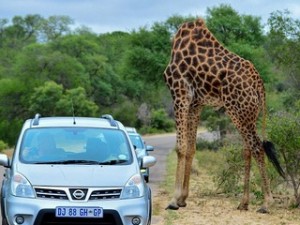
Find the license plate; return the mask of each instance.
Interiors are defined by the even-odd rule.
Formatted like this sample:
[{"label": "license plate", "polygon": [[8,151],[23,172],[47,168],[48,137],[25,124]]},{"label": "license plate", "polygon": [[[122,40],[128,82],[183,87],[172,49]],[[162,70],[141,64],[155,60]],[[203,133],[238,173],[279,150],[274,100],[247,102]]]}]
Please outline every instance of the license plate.
[{"label": "license plate", "polygon": [[103,216],[103,209],[100,207],[69,207],[59,206],[61,207],[56,207],[55,214],[56,217],[71,217],[76,218],[74,217],[83,218],[102,218]]}]

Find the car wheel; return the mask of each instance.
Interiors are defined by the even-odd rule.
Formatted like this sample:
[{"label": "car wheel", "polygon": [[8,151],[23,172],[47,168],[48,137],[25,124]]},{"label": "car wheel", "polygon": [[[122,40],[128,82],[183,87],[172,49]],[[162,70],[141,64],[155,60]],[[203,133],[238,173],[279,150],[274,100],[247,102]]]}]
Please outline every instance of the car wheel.
[{"label": "car wheel", "polygon": [[144,178],[147,184],[149,182],[149,178],[150,177],[146,176]]}]

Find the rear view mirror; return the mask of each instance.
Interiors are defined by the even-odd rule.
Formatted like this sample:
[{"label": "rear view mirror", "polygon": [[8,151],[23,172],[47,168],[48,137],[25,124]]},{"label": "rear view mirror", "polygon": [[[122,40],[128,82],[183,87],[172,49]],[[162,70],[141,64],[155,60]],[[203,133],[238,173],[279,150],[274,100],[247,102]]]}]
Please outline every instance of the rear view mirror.
[{"label": "rear view mirror", "polygon": [[146,145],[146,151],[154,151],[154,147],[150,145]]},{"label": "rear view mirror", "polygon": [[148,168],[154,166],[156,163],[156,158],[152,156],[144,156],[141,161],[142,162],[141,165],[142,168]]}]

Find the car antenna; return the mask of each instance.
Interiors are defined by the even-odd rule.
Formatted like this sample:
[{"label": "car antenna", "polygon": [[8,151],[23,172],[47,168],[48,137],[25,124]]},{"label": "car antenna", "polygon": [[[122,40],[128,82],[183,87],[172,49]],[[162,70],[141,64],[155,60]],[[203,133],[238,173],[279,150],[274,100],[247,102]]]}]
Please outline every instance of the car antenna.
[{"label": "car antenna", "polygon": [[73,124],[76,125],[75,115],[75,111],[73,101],[73,97],[71,100],[72,106],[73,120]]}]

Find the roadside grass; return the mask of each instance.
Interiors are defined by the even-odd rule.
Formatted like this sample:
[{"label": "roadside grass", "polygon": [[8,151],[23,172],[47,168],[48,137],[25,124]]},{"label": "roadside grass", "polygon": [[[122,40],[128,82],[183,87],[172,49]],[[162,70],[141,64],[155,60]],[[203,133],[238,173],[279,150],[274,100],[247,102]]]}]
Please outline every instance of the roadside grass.
[{"label": "roadside grass", "polygon": [[228,195],[219,190],[214,182],[214,178],[217,172],[224,167],[224,155],[219,151],[211,151],[205,150],[203,151],[197,151],[195,157],[193,164],[190,183],[190,194],[188,199],[186,208],[181,208],[177,211],[169,210],[160,210],[166,207],[173,195],[177,162],[176,152],[172,151],[169,155],[167,161],[167,172],[165,180],[160,187],[159,201],[155,202],[154,210],[157,207],[154,214],[163,218],[159,225],[177,225],[181,224],[204,225],[220,225],[224,224],[253,225],[300,225],[300,209],[291,209],[285,204],[276,204],[272,206],[270,214],[259,214],[256,211],[260,205],[260,201],[255,199],[255,194],[251,193],[251,201],[249,207],[249,211],[240,211],[236,209],[239,203],[241,193],[234,195]]}]

